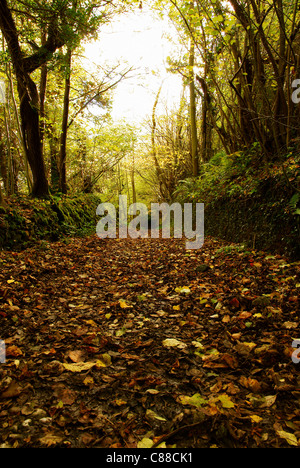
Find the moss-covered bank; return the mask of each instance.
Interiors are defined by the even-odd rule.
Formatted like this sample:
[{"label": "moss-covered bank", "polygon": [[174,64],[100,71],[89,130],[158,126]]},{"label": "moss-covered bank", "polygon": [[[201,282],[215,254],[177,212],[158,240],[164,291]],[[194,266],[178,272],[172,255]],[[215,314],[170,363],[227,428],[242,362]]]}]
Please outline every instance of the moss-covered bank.
[{"label": "moss-covered bank", "polygon": [[99,196],[91,195],[81,195],[74,197],[52,198],[48,200],[35,200],[23,197],[7,200],[8,206],[6,209],[0,208],[0,248],[5,249],[21,250],[40,241],[55,241],[65,236],[80,235],[89,232],[95,231],[96,225],[96,208],[101,201]]},{"label": "moss-covered bank", "polygon": [[257,187],[255,192],[251,194],[238,194],[213,199],[205,204],[205,234],[221,238],[230,242],[243,243],[249,247],[284,255],[295,261],[300,259],[300,217],[297,212],[295,200],[292,204],[293,191],[289,185],[275,178],[270,178],[262,181]]}]

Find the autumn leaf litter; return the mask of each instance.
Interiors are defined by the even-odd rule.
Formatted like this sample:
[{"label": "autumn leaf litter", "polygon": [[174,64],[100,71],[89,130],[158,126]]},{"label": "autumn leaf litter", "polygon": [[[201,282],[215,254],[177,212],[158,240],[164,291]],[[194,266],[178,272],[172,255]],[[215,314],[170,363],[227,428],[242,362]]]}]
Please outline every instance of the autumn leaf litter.
[{"label": "autumn leaf litter", "polygon": [[6,343],[6,364],[0,364],[0,447],[103,447],[107,448],[166,447],[298,447],[300,442],[299,387],[299,364],[292,363],[292,341],[299,338],[299,263],[276,256],[208,238],[201,250],[187,252],[183,241],[170,239],[100,240],[94,237],[50,244],[44,243],[19,253],[0,252],[0,338]]}]

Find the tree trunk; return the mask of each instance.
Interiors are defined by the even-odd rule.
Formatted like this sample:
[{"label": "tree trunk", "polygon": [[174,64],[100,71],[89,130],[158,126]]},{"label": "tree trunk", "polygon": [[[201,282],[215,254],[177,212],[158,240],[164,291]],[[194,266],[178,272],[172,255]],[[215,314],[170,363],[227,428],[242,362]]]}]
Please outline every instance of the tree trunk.
[{"label": "tree trunk", "polygon": [[5,150],[5,146],[4,142],[2,138],[2,130],[0,127],[0,174],[2,178],[4,186],[5,191],[8,195],[8,180],[7,167]]},{"label": "tree trunk", "polygon": [[51,179],[51,189],[54,193],[59,191],[59,172],[58,168],[59,150],[58,151],[59,145],[59,139],[58,137],[54,135],[54,130],[49,139],[50,153],[50,157]]},{"label": "tree trunk", "polygon": [[[26,151],[22,132],[22,128],[19,116],[18,109],[15,97],[13,81],[10,64],[8,63],[6,67],[6,73],[9,84],[9,88],[10,94],[12,101],[12,109],[16,120],[17,128],[17,133],[19,142],[22,148],[22,152],[21,157],[24,162],[24,168],[26,176],[27,184],[29,193],[33,192],[32,191],[32,183],[31,174],[29,170],[28,161],[26,155]],[[12,146],[8,143],[9,148]],[[9,136],[8,142],[10,138]]]},{"label": "tree trunk", "polygon": [[210,123],[209,114],[210,97],[206,80],[206,75],[207,63],[205,66],[205,79],[197,75],[196,78],[200,84],[203,92],[202,109],[201,135],[201,158],[203,162],[208,162],[211,157],[211,150],[212,146],[211,135],[211,128]]},{"label": "tree trunk", "polygon": [[163,200],[169,201],[169,194],[167,188],[167,186],[162,168],[160,166],[157,155],[156,138],[156,129],[157,125],[156,120],[156,110],[159,100],[160,94],[162,89],[162,85],[161,85],[157,94],[153,108],[152,113],[152,127],[151,132],[152,154],[153,158],[155,167],[156,175],[158,180],[160,195]]},{"label": "tree trunk", "polygon": [[136,187],[135,182],[135,161],[134,154],[133,152],[132,159],[132,165],[130,173],[131,178],[132,194],[132,201],[134,204],[137,203]]},{"label": "tree trunk", "polygon": [[65,86],[64,99],[63,116],[61,137],[60,148],[59,166],[60,182],[60,191],[65,194],[67,193],[66,168],[66,161],[67,135],[68,127],[69,109],[70,95],[71,73],[71,61],[72,53],[69,48],[66,55],[66,71]]},{"label": "tree trunk", "polygon": [[[39,92],[40,96],[40,128],[41,140],[42,154],[44,154],[44,149],[43,151],[44,143],[44,138],[46,126],[45,121],[45,102],[47,86],[48,74],[48,70],[47,63],[46,63],[41,66],[40,86]],[[43,46],[46,42],[46,35],[45,31],[43,31],[41,41]]]},{"label": "tree trunk", "polygon": [[18,86],[18,90],[20,101],[20,111],[22,132],[25,148],[26,156],[30,166],[33,178],[32,196],[37,197],[43,197],[48,195],[48,184],[42,152],[42,148],[40,132],[40,127],[38,105],[39,100],[36,86],[28,74],[25,78],[27,82],[25,86],[23,81],[24,75],[20,76],[19,72],[17,76]]},{"label": "tree trunk", "polygon": [[194,65],[195,55],[193,37],[190,40],[189,65],[189,78],[190,100],[190,122],[191,144],[191,152],[193,172],[193,176],[196,177],[199,175],[198,146],[197,130],[196,113],[196,99],[195,86]]},{"label": "tree trunk", "polygon": [[1,184],[0,186],[0,205],[2,208],[6,208],[6,204],[2,194]]},{"label": "tree trunk", "polygon": [[31,169],[33,180],[32,195],[35,197],[43,197],[48,195],[49,191],[42,151],[39,114],[39,98],[37,89],[35,84],[31,78],[30,74],[49,60],[53,52],[64,44],[55,28],[50,29],[48,38],[44,45],[35,53],[29,57],[25,57],[19,43],[19,35],[10,9],[6,0],[0,0],[0,28],[6,41],[16,77],[19,97],[20,101],[20,110],[22,134],[24,142],[25,153]]}]

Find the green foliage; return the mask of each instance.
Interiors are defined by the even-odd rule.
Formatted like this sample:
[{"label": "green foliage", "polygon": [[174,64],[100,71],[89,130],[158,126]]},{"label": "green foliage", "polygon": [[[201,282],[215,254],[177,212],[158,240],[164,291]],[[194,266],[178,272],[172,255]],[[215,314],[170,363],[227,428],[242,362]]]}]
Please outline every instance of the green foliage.
[{"label": "green foliage", "polygon": [[11,199],[9,207],[0,211],[0,247],[7,249],[20,250],[41,241],[44,246],[46,241],[53,241],[70,236],[80,236],[89,234],[95,232],[96,222],[96,208],[101,201],[99,197],[94,195],[81,195],[76,197],[62,197],[54,196],[47,200],[33,200],[26,197]]},{"label": "green foliage", "polygon": [[234,244],[232,245],[227,245],[216,250],[216,255],[230,255],[235,253],[239,253],[247,255],[250,253],[246,248],[244,244]]},{"label": "green foliage", "polygon": [[293,195],[288,204],[289,206],[289,207],[294,215],[300,215],[300,208],[296,205],[299,205],[300,196],[299,192],[298,192]]},{"label": "green foliage", "polygon": [[274,200],[274,207],[276,203],[276,192],[269,194],[268,180],[278,180],[279,184],[286,185],[286,192],[284,197],[285,203],[284,208],[294,215],[300,215],[299,203],[300,197],[298,191],[291,197],[290,190],[296,190],[297,181],[299,176],[299,162],[297,154],[290,153],[284,158],[286,167],[279,163],[269,164],[267,168],[261,166],[262,157],[258,144],[254,144],[248,149],[227,155],[222,151],[213,156],[209,163],[203,164],[200,168],[200,174],[198,178],[189,178],[180,182],[173,195],[176,200],[182,203],[187,202],[199,202],[210,203],[222,199],[257,197],[261,196],[260,191],[262,187],[267,197]]},{"label": "green foliage", "polygon": [[57,0],[53,1],[47,0],[42,3],[30,0],[25,0],[21,2],[15,2],[18,6],[19,17],[26,17],[26,27],[22,28],[21,36],[24,42],[31,45],[32,41],[36,41],[36,32],[38,27],[43,32],[47,29],[51,31],[56,30],[56,35],[59,36],[62,42],[70,47],[74,47],[78,46],[81,40],[88,37],[96,37],[99,25],[106,21],[112,13],[114,6],[109,2],[95,2],[92,0]]},{"label": "green foliage", "polygon": [[223,152],[219,152],[207,163],[205,163],[200,166],[200,174],[198,178],[194,179],[189,179],[182,181],[177,189],[174,193],[175,198],[181,201],[188,201],[201,200],[205,197],[205,200],[220,196],[225,194],[230,195],[241,192],[243,187],[237,182],[237,177],[244,173],[245,167],[247,167],[247,159],[245,153],[236,153],[231,155],[227,155]]}]

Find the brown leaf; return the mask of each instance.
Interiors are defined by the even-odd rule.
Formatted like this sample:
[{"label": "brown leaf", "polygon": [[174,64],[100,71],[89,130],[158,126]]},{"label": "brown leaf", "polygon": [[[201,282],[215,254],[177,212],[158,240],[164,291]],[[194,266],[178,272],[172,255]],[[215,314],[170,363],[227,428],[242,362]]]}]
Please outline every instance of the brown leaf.
[{"label": "brown leaf", "polygon": [[252,315],[252,313],[250,312],[244,311],[240,313],[238,317],[239,319],[244,320],[245,320],[251,317]]},{"label": "brown leaf", "polygon": [[67,355],[72,362],[76,363],[84,361],[85,353],[84,351],[80,350],[73,350],[75,351],[70,351]]},{"label": "brown leaf", "polygon": [[230,306],[234,308],[238,308],[240,307],[240,303],[238,299],[236,298],[234,298],[229,301]]},{"label": "brown leaf", "polygon": [[16,382],[12,382],[7,389],[3,392],[2,393],[0,397],[1,399],[12,398],[20,395],[24,389],[20,384]]},{"label": "brown leaf", "polygon": [[227,353],[223,353],[225,354],[221,355],[222,360],[226,362],[231,369],[235,369],[238,368],[239,364],[237,358],[234,356]]},{"label": "brown leaf", "polygon": [[39,439],[39,440],[42,445],[46,445],[48,447],[54,446],[59,444],[63,441],[63,437],[59,435],[56,435],[52,433],[49,433],[44,436],[40,438]]},{"label": "brown leaf", "polygon": [[241,376],[239,380],[240,384],[246,388],[250,390],[254,393],[260,393],[261,391],[261,385],[257,380],[250,377],[247,378],[246,376]]},{"label": "brown leaf", "polygon": [[10,345],[12,346],[8,346],[6,350],[6,356],[11,357],[17,357],[23,355],[23,354],[22,350],[18,347],[14,345]]},{"label": "brown leaf", "polygon": [[55,390],[54,395],[65,405],[72,405],[75,401],[77,397],[77,394],[72,390],[66,387],[61,384],[60,384],[55,387]]}]

